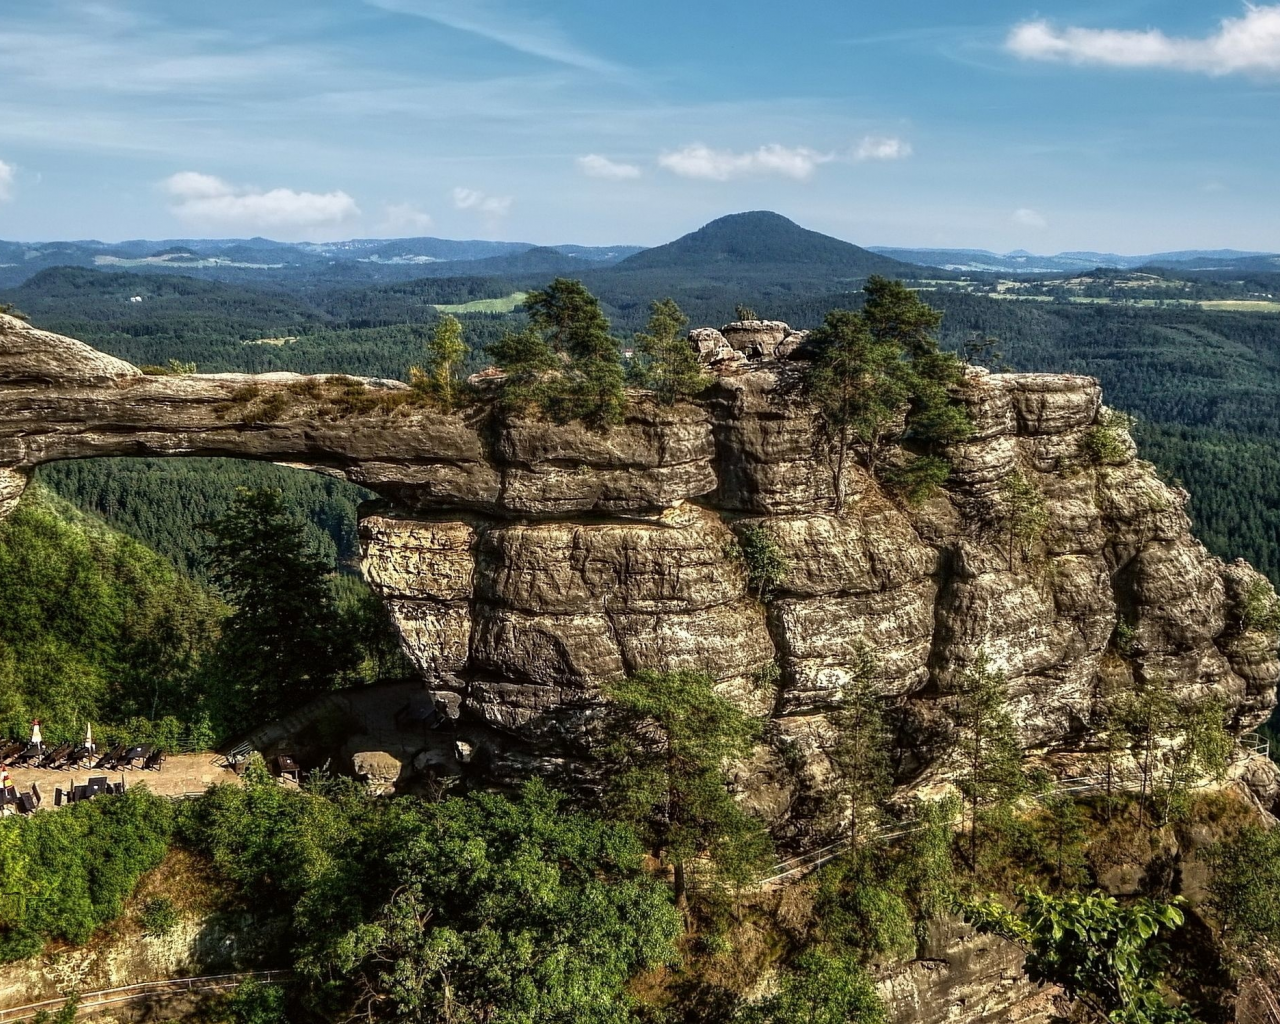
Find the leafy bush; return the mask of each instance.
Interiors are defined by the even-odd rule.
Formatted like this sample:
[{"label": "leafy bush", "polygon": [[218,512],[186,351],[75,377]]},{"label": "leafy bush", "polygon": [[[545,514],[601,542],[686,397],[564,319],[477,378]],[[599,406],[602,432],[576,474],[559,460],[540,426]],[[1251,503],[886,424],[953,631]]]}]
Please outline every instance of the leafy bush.
[{"label": "leafy bush", "polygon": [[737,1019],[743,1024],[881,1024],[886,1020],[885,1008],[870,977],[856,960],[813,949],[803,953],[781,973],[777,993],[742,1012]]},{"label": "leafy bush", "polygon": [[287,1009],[286,993],[280,986],[262,983],[251,979],[241,983],[227,1001],[221,1015],[227,1024],[290,1024]]},{"label": "leafy bush", "polygon": [[626,983],[636,971],[671,960],[680,923],[666,888],[642,873],[643,850],[631,829],[567,810],[561,797],[532,782],[514,798],[483,793],[429,804],[415,800],[373,801],[335,788],[335,799],[278,786],[258,764],[247,772],[244,787],[217,787],[205,798],[183,808],[182,835],[213,862],[255,905],[292,914],[298,967],[334,999],[334,1013],[346,1017],[355,997],[377,1003],[389,1020],[434,1020],[447,1003],[458,1020],[503,1019],[543,1024],[570,1020],[620,1022],[632,1021]]},{"label": "leafy bush", "polygon": [[1257,579],[1251,585],[1245,595],[1241,617],[1242,628],[1247,631],[1256,631],[1273,638],[1280,633],[1280,601],[1271,585],[1264,579]]},{"label": "leafy bush", "polygon": [[746,567],[749,586],[755,590],[759,599],[765,600],[784,582],[790,569],[790,563],[781,548],[769,533],[761,525],[752,525],[743,530],[740,536],[739,545]]},{"label": "leafy bush", "polygon": [[1103,892],[1047,894],[1035,889],[1020,890],[1021,909],[1010,910],[995,897],[963,903],[964,916],[983,933],[997,934],[1024,947],[1027,953],[1024,970],[1033,982],[1061,985],[1069,998],[1080,1000],[1098,1018],[1122,1024],[1194,1024],[1190,1014],[1166,1001],[1161,988],[1166,953],[1158,938],[1161,932],[1173,931],[1184,922],[1179,899],[1167,904],[1144,898],[1126,906]]},{"label": "leafy bush", "polygon": [[1086,430],[1080,441],[1080,452],[1087,463],[1094,465],[1110,465],[1123,463],[1131,456],[1132,450],[1125,434],[1133,425],[1133,419],[1125,414],[1108,409],[1098,423]]},{"label": "leafy bush", "polygon": [[173,804],[138,786],[119,796],[105,796],[25,818],[11,817],[0,821],[0,873],[8,892],[27,894],[26,900],[0,903],[0,961],[6,962],[37,954],[47,940],[58,939],[83,944],[96,928],[117,918],[142,874],[158,865],[166,852],[173,825]]},{"label": "leafy bush", "polygon": [[1209,904],[1222,922],[1226,935],[1237,949],[1261,945],[1280,949],[1280,831],[1249,824],[1234,836],[1217,844],[1208,851],[1208,859],[1214,871],[1208,885]]},{"label": "leafy bush", "polygon": [[139,919],[144,931],[147,935],[157,937],[166,935],[176,927],[180,919],[179,911],[172,899],[166,896],[158,896],[147,900],[141,908]]}]

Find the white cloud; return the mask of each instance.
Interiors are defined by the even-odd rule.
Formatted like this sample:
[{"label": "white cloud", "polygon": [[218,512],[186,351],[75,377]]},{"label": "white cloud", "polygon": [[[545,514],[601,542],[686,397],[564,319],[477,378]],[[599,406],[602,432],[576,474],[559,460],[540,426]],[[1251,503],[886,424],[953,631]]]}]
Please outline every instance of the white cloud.
[{"label": "white cloud", "polygon": [[472,210],[489,216],[500,217],[508,213],[513,201],[511,197],[503,197],[491,196],[479,190],[461,187],[454,187],[452,194],[454,205],[459,210]]},{"label": "white cloud", "polygon": [[824,154],[805,147],[790,148],[777,144],[764,145],[753,151],[741,152],[714,149],[702,144],[692,144],[679,150],[662,153],[658,159],[659,165],[679,176],[705,180],[723,181],[747,175],[771,174],[802,180],[809,178],[818,165],[835,159],[831,154]]},{"label": "white cloud", "polygon": [[1239,72],[1280,73],[1280,4],[1248,6],[1241,17],[1222,19],[1217,31],[1203,37],[1171,37],[1159,29],[1135,30],[1097,29],[1074,27],[1057,28],[1045,19],[1027,21],[1014,26],[1006,40],[1007,49],[1024,59],[1138,68],[1161,68],[1221,75]]},{"label": "white cloud", "polygon": [[0,202],[6,201],[12,198],[15,175],[15,170],[12,165],[0,160]]},{"label": "white cloud", "polygon": [[1040,230],[1048,227],[1048,220],[1036,210],[1024,207],[1015,210],[1012,216],[1013,222],[1020,226]]},{"label": "white cloud", "polygon": [[638,166],[626,163],[617,162],[598,154],[588,154],[577,159],[577,164],[581,172],[587,176],[615,180],[624,180],[640,178],[642,172]]},{"label": "white cloud", "polygon": [[184,220],[205,224],[270,229],[297,230],[336,224],[358,215],[360,211],[352,197],[341,191],[325,193],[299,192],[284,187],[265,191],[235,186],[215,176],[191,171],[176,173],[164,181],[163,186],[173,200],[172,211]]},{"label": "white cloud", "polygon": [[384,214],[381,226],[382,230],[391,233],[403,232],[418,233],[430,230],[433,226],[434,222],[432,217],[412,204],[402,203],[384,205]]},{"label": "white cloud", "polygon": [[868,135],[861,140],[854,151],[854,160],[863,161],[871,160],[888,161],[904,159],[910,156],[914,150],[908,141],[895,137],[873,136]]}]

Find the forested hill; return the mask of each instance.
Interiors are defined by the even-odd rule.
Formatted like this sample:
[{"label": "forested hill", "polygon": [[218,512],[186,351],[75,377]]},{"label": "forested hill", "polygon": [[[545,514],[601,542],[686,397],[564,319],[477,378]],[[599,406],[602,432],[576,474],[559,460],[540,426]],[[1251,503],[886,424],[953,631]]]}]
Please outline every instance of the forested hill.
[{"label": "forested hill", "polygon": [[641,271],[690,271],[706,276],[747,271],[762,273],[775,283],[790,279],[807,279],[824,275],[830,280],[858,279],[874,274],[897,277],[911,276],[919,272],[915,266],[870,251],[853,244],[801,227],[787,218],[773,212],[757,211],[723,216],[672,242],[638,252],[617,264],[616,273],[620,275]]}]

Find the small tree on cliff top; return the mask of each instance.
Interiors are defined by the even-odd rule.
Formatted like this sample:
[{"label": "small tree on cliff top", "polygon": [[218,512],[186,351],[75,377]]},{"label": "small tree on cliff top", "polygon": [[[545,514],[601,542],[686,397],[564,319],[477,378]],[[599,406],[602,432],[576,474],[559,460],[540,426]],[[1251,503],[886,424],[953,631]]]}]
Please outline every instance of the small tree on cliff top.
[{"label": "small tree on cliff top", "polygon": [[456,405],[461,384],[460,369],[467,350],[461,323],[454,316],[446,315],[436,325],[426,346],[426,368],[413,367],[410,371],[410,379],[416,391],[428,395],[437,401],[447,410],[452,411]]},{"label": "small tree on cliff top", "polygon": [[530,292],[523,303],[531,329],[540,333],[549,351],[562,354],[567,361],[557,382],[548,381],[538,397],[545,411],[562,420],[583,419],[599,426],[619,422],[625,402],[624,377],[619,344],[609,333],[609,324],[594,296],[578,281],[558,278],[545,289]]},{"label": "small tree on cliff top", "polygon": [[651,388],[662,402],[669,405],[680,399],[694,395],[705,389],[710,380],[698,361],[697,356],[682,333],[688,321],[675,302],[670,298],[653,302],[646,332],[636,334],[636,349],[641,383]]},{"label": "small tree on cliff top", "polygon": [[758,722],[714,692],[711,677],[691,670],[662,673],[645,671],[608,688],[618,708],[605,754],[610,767],[605,801],[617,817],[638,827],[657,856],[673,867],[677,902],[685,901],[687,864],[697,856],[709,855],[721,880],[741,884],[750,880],[752,870],[770,848],[763,826],[739,806],[729,792],[725,769],[733,761],[748,756],[760,731]]},{"label": "small tree on cliff top", "polygon": [[[904,429],[914,438],[928,445],[958,441],[972,432],[967,411],[952,400],[948,388],[962,379],[962,365],[954,355],[940,351],[933,336],[942,316],[900,283],[873,276],[864,287],[866,298],[863,311],[832,310],[810,338],[819,351],[808,377],[808,388],[826,428],[830,445],[836,511],[842,510],[846,499],[844,476],[849,449],[856,448],[872,474],[878,470],[886,445]],[[940,475],[931,461],[927,477],[936,480]]]}]

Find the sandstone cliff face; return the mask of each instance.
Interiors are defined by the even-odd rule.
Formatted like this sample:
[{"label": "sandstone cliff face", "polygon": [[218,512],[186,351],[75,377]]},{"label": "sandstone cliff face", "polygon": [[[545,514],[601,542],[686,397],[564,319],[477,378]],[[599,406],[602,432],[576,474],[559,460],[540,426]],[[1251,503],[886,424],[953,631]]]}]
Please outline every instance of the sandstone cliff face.
[{"label": "sandstone cliff face", "polygon": [[[638,669],[695,668],[713,674],[726,694],[769,720],[772,749],[758,759],[756,806],[782,816],[822,786],[831,731],[827,718],[864,651],[873,657],[878,684],[904,720],[904,765],[923,769],[946,738],[942,706],[980,655],[1008,675],[1017,719],[1028,746],[1069,746],[1085,734],[1096,712],[1100,679],[1153,679],[1187,697],[1218,693],[1243,729],[1266,717],[1280,672],[1273,646],[1249,628],[1243,609],[1260,577],[1244,564],[1224,565],[1193,539],[1185,509],[1187,494],[1163,483],[1104,409],[1096,380],[1066,375],[971,372],[958,394],[972,412],[974,435],[948,452],[955,468],[941,492],[918,508],[902,503],[857,466],[847,468],[845,512],[832,514],[833,481],[819,424],[802,393],[804,338],[778,323],[754,322],[692,332],[691,343],[717,375],[700,400],[667,408],[636,394],[625,422],[608,432],[500,416],[486,406],[456,416],[408,403],[402,383],[282,374],[150,377],[86,347],[0,316],[0,515],[17,499],[25,472],[44,461],[97,455],[220,454],[287,462],[341,473],[390,499],[360,523],[365,572],[396,618],[407,650],[444,709],[492,727],[494,764],[567,766],[588,756],[605,682]],[[1017,471],[1045,497],[1049,527],[1025,550],[1011,542],[999,484]],[[787,556],[788,573],[767,603],[750,593],[737,537],[750,526],[762,529]],[[1088,442],[1101,429],[1111,441],[1101,456]]]}]

